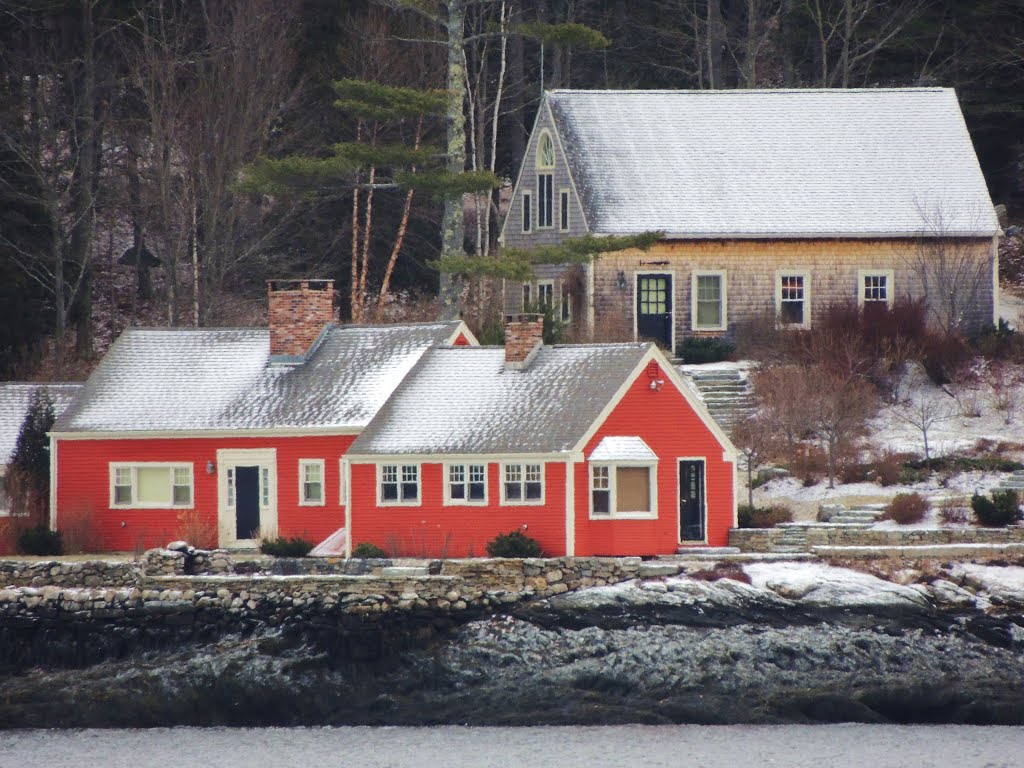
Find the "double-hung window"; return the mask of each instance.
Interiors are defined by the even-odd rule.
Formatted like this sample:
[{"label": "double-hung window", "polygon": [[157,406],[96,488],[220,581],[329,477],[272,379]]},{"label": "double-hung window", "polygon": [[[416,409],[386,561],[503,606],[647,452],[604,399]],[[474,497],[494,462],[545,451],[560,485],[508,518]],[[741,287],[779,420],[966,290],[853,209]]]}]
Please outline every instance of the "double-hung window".
[{"label": "double-hung window", "polygon": [[486,504],[487,492],[487,464],[449,464],[447,468],[446,503],[451,504]]},{"label": "double-hung window", "polygon": [[528,311],[532,308],[531,287],[531,283],[524,283],[522,286],[522,308],[524,311]]},{"label": "double-hung window", "polygon": [[776,295],[776,307],[779,324],[784,327],[805,328],[810,326],[809,296],[810,284],[810,275],[805,272],[781,272],[777,274]]},{"label": "double-hung window", "polygon": [[325,504],[324,483],[324,459],[301,459],[299,463],[299,493],[301,505],[321,506]]},{"label": "double-hung window", "polygon": [[386,464],[379,467],[379,499],[381,504],[418,504],[420,499],[419,465],[413,464]]},{"label": "double-hung window", "polygon": [[571,321],[572,311],[572,293],[568,283],[562,283],[560,295],[560,313],[562,322],[567,323]]},{"label": "double-hung window", "polygon": [[653,493],[656,467],[652,464],[590,464],[591,488],[591,515],[595,518],[630,517],[656,517],[655,493]]},{"label": "double-hung window", "polygon": [[540,310],[546,310],[554,306],[554,287],[553,283],[548,282],[546,283],[538,283],[537,288],[537,308]]},{"label": "double-hung window", "polygon": [[692,302],[692,329],[697,330],[725,330],[727,326],[726,313],[726,276],[724,271],[705,271],[693,273],[691,280]]},{"label": "double-hung window", "polygon": [[879,311],[892,305],[893,271],[889,270],[872,271],[868,270],[859,270],[858,275],[858,302],[865,313]]},{"label": "double-hung window", "polygon": [[111,465],[111,506],[134,508],[191,508],[193,504],[193,470],[191,464],[140,463],[136,464],[117,463]]},{"label": "double-hung window", "polygon": [[503,464],[502,502],[508,504],[538,504],[543,503],[543,464],[515,463]]}]

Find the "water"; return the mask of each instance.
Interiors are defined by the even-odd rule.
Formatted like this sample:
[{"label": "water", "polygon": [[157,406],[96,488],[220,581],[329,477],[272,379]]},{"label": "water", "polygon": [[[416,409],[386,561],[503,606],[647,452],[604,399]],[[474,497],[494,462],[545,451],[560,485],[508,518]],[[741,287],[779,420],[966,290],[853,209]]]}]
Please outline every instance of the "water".
[{"label": "water", "polygon": [[179,766],[208,766],[215,768],[282,768],[288,766],[402,768],[512,768],[516,766],[564,768],[571,766],[602,768],[704,766],[806,768],[1017,768],[1024,766],[1024,727],[886,726],[850,724],[810,726],[637,726],[501,728],[432,727],[428,728],[380,727],[312,728],[97,730],[63,731],[47,730],[0,732],[0,768],[78,768],[95,765],[104,768],[135,768]]}]

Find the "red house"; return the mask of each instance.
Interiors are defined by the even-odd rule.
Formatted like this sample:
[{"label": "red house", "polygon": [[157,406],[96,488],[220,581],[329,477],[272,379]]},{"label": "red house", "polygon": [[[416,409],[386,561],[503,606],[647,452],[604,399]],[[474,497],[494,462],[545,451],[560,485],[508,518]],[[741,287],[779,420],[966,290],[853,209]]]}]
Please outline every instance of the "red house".
[{"label": "red house", "polygon": [[351,446],[346,457],[349,475],[348,546],[368,541],[396,553],[417,556],[480,556],[493,536],[518,528],[538,540],[547,555],[650,555],[674,553],[681,545],[725,546],[729,528],[735,526],[735,448],[656,346],[650,343],[550,346],[541,344],[541,321],[524,315],[508,326],[506,348],[434,347],[426,352]]},{"label": "red house", "polygon": [[351,444],[411,368],[430,346],[477,343],[462,322],[374,326],[344,326],[333,324],[333,281],[274,281],[269,288],[269,328],[205,328],[129,329],[122,334],[51,431],[51,526],[59,529],[68,520],[86,517],[104,550],[124,550],[161,545],[198,525],[214,529],[219,546],[253,546],[256,531],[319,541],[343,527],[346,515],[343,458]]}]

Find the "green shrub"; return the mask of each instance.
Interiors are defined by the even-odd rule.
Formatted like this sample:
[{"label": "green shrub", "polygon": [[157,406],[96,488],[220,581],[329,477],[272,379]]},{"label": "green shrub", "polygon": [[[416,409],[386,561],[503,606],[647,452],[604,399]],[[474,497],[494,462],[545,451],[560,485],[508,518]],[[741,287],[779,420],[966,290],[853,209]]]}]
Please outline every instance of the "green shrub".
[{"label": "green shrub", "polygon": [[751,507],[747,505],[741,505],[738,509],[738,528],[772,528],[779,524],[793,521],[793,513],[788,507],[781,505],[775,505],[768,507]]},{"label": "green shrub", "polygon": [[513,558],[540,557],[542,553],[540,545],[536,540],[528,536],[519,530],[514,530],[506,534],[499,534],[486,545],[487,554],[491,557],[506,557]]},{"label": "green shrub", "polygon": [[922,521],[929,508],[929,502],[917,492],[909,493],[897,494],[887,506],[883,515],[883,519],[892,520],[902,525],[917,523]]},{"label": "green shrub", "polygon": [[735,345],[723,339],[715,338],[688,337],[677,347],[677,355],[687,364],[696,364],[720,362],[734,359]]},{"label": "green shrub", "polygon": [[313,547],[311,543],[299,537],[289,538],[279,537],[275,539],[265,539],[260,542],[260,551],[264,554],[280,557],[305,557]]},{"label": "green shrub", "polygon": [[352,557],[360,559],[382,559],[387,557],[386,552],[381,547],[369,542],[361,542],[355,546],[352,552]]},{"label": "green shrub", "polygon": [[971,506],[980,524],[987,526],[1003,527],[1019,520],[1021,516],[1019,501],[1016,491],[1009,489],[1002,491],[993,492],[991,499],[976,493],[972,496]]},{"label": "green shrub", "polygon": [[17,549],[22,554],[44,556],[62,554],[62,537],[60,531],[51,531],[46,525],[40,525],[35,527],[24,530],[17,538]]}]

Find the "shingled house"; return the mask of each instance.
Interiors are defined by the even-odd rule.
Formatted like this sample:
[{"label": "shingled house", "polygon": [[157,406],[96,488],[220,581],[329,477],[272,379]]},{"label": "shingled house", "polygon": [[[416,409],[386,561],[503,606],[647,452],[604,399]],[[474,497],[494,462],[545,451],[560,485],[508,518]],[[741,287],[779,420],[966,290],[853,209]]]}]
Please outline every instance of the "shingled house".
[{"label": "shingled house", "polygon": [[[587,233],[599,236],[661,231],[665,237],[647,252],[627,251],[601,256],[586,267],[537,266],[532,282],[505,284],[506,311],[539,304],[555,306],[563,319],[594,331],[610,326],[673,349],[686,335],[734,335],[743,324],[769,316],[782,326],[808,328],[830,303],[855,301],[864,306],[891,305],[897,296],[926,297],[937,310],[942,279],[956,278],[958,324],[968,331],[993,321],[996,308],[998,223],[954,91],[940,88],[901,89],[680,91],[549,91],[542,100],[501,233],[503,245],[528,248]],[[941,259],[951,256],[972,266],[960,275],[939,275]]]},{"label": "shingled house", "polygon": [[433,346],[477,343],[462,322],[347,327],[333,323],[333,282],[304,280],[273,282],[269,288],[269,328],[131,328],[122,333],[51,431],[52,490],[51,525],[59,530],[66,515],[87,514],[103,550],[121,550],[162,545],[178,534],[182,516],[190,515],[216,530],[220,546],[252,546],[256,532],[321,540],[344,527],[347,503],[345,456],[349,446],[424,352]]}]

